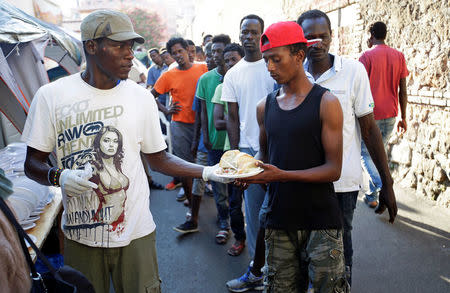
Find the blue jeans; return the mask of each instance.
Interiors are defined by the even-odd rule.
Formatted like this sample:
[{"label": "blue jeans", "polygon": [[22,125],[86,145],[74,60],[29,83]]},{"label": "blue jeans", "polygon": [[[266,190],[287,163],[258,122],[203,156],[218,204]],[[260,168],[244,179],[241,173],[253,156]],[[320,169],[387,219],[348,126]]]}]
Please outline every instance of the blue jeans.
[{"label": "blue jeans", "polygon": [[[244,191],[245,211],[245,215],[247,238],[248,246],[250,257],[253,258],[254,256],[256,241],[260,225],[259,216],[260,210],[264,200],[265,196],[265,192],[261,186],[257,184],[252,184]],[[241,148],[240,151],[255,156],[256,152],[251,148]]]},{"label": "blue jeans", "polygon": [[[228,217],[229,219],[228,195],[228,188],[226,184],[216,182],[212,181],[212,189],[219,217],[219,223],[220,229],[225,230],[229,229]],[[220,162],[221,156],[225,153],[221,150],[208,150],[208,165],[213,166]]]},{"label": "blue jeans", "polygon": [[[368,195],[366,192],[366,196],[369,201],[376,201],[378,193],[382,186],[381,178],[376,167],[371,158],[367,148],[364,142],[361,142],[361,151],[362,163],[364,167],[367,171],[369,175],[369,190]],[[396,120],[396,117],[389,118],[375,121],[380,130],[382,136],[382,140],[385,148],[394,128]]]},{"label": "blue jeans", "polygon": [[343,235],[344,257],[346,266],[352,266],[352,258],[353,254],[352,243],[352,238],[351,234],[353,217],[359,191],[354,191],[352,192],[346,192],[336,193],[339,205],[343,218]]}]

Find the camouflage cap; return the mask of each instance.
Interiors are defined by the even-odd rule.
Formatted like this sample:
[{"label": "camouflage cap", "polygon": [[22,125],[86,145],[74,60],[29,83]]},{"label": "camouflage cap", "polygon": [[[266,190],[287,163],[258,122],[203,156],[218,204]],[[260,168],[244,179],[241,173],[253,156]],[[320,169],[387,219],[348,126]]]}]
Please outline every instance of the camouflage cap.
[{"label": "camouflage cap", "polygon": [[85,17],[82,22],[80,28],[82,41],[90,40],[107,37],[112,40],[117,41],[135,40],[136,42],[141,44],[145,41],[143,37],[138,34],[134,31],[133,26],[129,17],[123,13],[111,10],[97,10]]}]

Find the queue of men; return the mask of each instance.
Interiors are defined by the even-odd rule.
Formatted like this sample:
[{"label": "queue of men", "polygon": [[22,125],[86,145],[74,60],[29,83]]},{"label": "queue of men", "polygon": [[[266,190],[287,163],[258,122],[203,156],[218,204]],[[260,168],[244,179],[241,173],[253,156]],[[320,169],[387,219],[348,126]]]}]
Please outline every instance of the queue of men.
[{"label": "queue of men", "polygon": [[[148,53],[154,64],[149,70],[146,90],[127,79],[131,61],[133,43],[143,43],[142,37],[135,33],[130,20],[119,12],[97,11],[87,17],[80,28],[87,61],[86,70],[41,88],[34,99],[23,135],[28,146],[26,174],[42,184],[62,186],[65,211],[63,226],[66,248],[66,262],[87,276],[98,292],[109,292],[109,274],[117,292],[160,292],[153,217],[148,209],[149,187],[161,188],[146,175],[147,165],[154,170],[174,177],[171,188],[181,181],[182,191],[177,199],[189,206],[186,215],[180,215],[181,224],[173,229],[181,233],[198,232],[198,219],[206,182],[211,181],[218,217],[215,243],[225,245],[233,232],[234,242],[226,253],[238,257],[247,246],[252,260],[242,276],[231,276],[226,286],[231,291],[263,290],[273,292],[350,292],[352,279],[352,239],[353,215],[362,182],[361,145],[365,164],[371,163],[371,186],[365,201],[381,215],[387,208],[392,224],[398,212],[384,145],[393,128],[399,94],[402,118],[398,126],[406,131],[406,109],[405,78],[408,72],[401,53],[368,52],[361,57],[360,62],[329,53],[332,36],[331,24],[327,15],[318,9],[302,13],[296,22],[278,22],[265,29],[263,19],[253,14],[243,17],[239,25],[240,44],[232,43],[228,34],[206,35],[202,47],[180,37],[170,39],[164,48],[151,48]],[[259,159],[263,173],[231,182],[214,174],[221,157],[229,149],[238,149]],[[93,138],[87,131],[79,135],[85,148],[71,150],[74,142],[63,136],[70,124],[65,121],[83,121],[84,117],[93,117],[100,130]],[[382,67],[373,66],[374,55],[383,53],[398,58],[396,75],[387,79],[387,89],[379,89],[384,85],[371,81],[390,65],[386,61]],[[74,213],[93,210],[102,211],[98,204],[122,211],[116,220],[107,222],[106,215],[78,222],[70,222]],[[169,119],[173,156],[165,150],[158,110]],[[378,24],[371,27],[371,45],[382,46],[386,37],[386,27]],[[94,165],[91,177],[66,162],[84,160]],[[47,157],[57,147],[58,168],[48,166]],[[77,105],[85,112],[61,112],[62,106]],[[386,98],[376,98],[386,92],[393,92],[389,100],[395,107],[385,105]],[[384,133],[378,119],[387,119],[390,128]],[[103,113],[101,109],[109,109],[102,117],[88,116],[89,111]]]}]

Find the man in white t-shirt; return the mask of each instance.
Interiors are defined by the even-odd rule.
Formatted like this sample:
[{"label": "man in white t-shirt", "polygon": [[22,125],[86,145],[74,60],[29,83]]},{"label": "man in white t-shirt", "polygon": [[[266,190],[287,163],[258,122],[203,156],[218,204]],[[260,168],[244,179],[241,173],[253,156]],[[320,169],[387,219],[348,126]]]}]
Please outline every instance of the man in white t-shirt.
[{"label": "man in white t-shirt", "polygon": [[317,10],[311,10],[304,13],[298,18],[297,22],[303,29],[306,39],[321,39],[321,42],[309,48],[307,54],[307,59],[304,64],[306,74],[310,80],[328,89],[339,99],[343,112],[344,121],[343,132],[343,156],[341,178],[333,183],[343,215],[344,231],[343,239],[346,270],[346,277],[351,285],[352,256],[353,255],[351,235],[353,215],[362,180],[361,155],[361,136],[366,145],[382,179],[383,186],[380,192],[380,198],[379,205],[375,212],[381,214],[388,208],[391,223],[393,223],[397,212],[396,200],[393,188],[393,181],[388,166],[380,131],[375,123],[373,112],[374,105],[367,73],[363,65],[357,61],[334,55],[328,53],[331,41],[331,27],[330,20],[324,12]]},{"label": "man in white t-shirt", "polygon": [[[269,73],[267,69],[260,50],[260,39],[264,29],[264,22],[258,15],[247,15],[240,22],[240,39],[246,56],[227,72],[224,79],[221,100],[228,103],[228,112],[227,129],[231,149],[238,149],[251,155],[255,156],[259,150],[259,128],[256,117],[256,110],[258,102],[265,97],[275,89],[276,83]],[[264,256],[264,229],[260,230],[259,213],[266,193],[260,185],[250,185],[244,194],[245,208],[246,233],[250,256],[253,258],[256,254]],[[231,290],[239,290],[262,289],[262,277],[260,271],[254,273],[255,277],[251,282],[242,281],[242,277],[228,282],[227,287]],[[234,255],[233,250],[241,252],[242,247],[232,247],[228,253]],[[244,277],[249,276],[250,267]]]},{"label": "man in white t-shirt", "polygon": [[[53,185],[62,187],[64,211],[62,223],[65,239],[65,263],[81,271],[93,284],[97,292],[109,292],[110,276],[116,291],[129,292],[160,291],[155,239],[155,223],[149,208],[149,187],[140,156],[141,152],[154,170],[175,176],[201,177],[205,180],[220,180],[213,175],[214,167],[204,167],[189,163],[167,153],[160,127],[157,105],[151,93],[127,78],[132,65],[133,53],[132,48],[135,42],[143,43],[144,39],[134,32],[130,19],[123,13],[106,10],[98,10],[87,16],[81,24],[81,33],[87,64],[85,71],[58,80],[40,88],[34,96],[21,139],[28,144],[25,172],[30,178],[44,185]],[[46,159],[54,149],[59,168],[49,166]]]}]

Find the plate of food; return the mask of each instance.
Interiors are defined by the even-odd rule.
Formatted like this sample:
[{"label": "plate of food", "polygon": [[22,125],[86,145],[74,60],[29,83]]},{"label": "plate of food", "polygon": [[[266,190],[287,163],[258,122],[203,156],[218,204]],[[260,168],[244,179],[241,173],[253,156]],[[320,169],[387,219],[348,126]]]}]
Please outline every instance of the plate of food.
[{"label": "plate of food", "polygon": [[237,150],[229,150],[223,154],[219,163],[219,168],[215,169],[215,174],[220,177],[233,179],[244,178],[254,176],[260,173],[265,170],[257,165],[258,160],[248,154],[241,152]]}]

